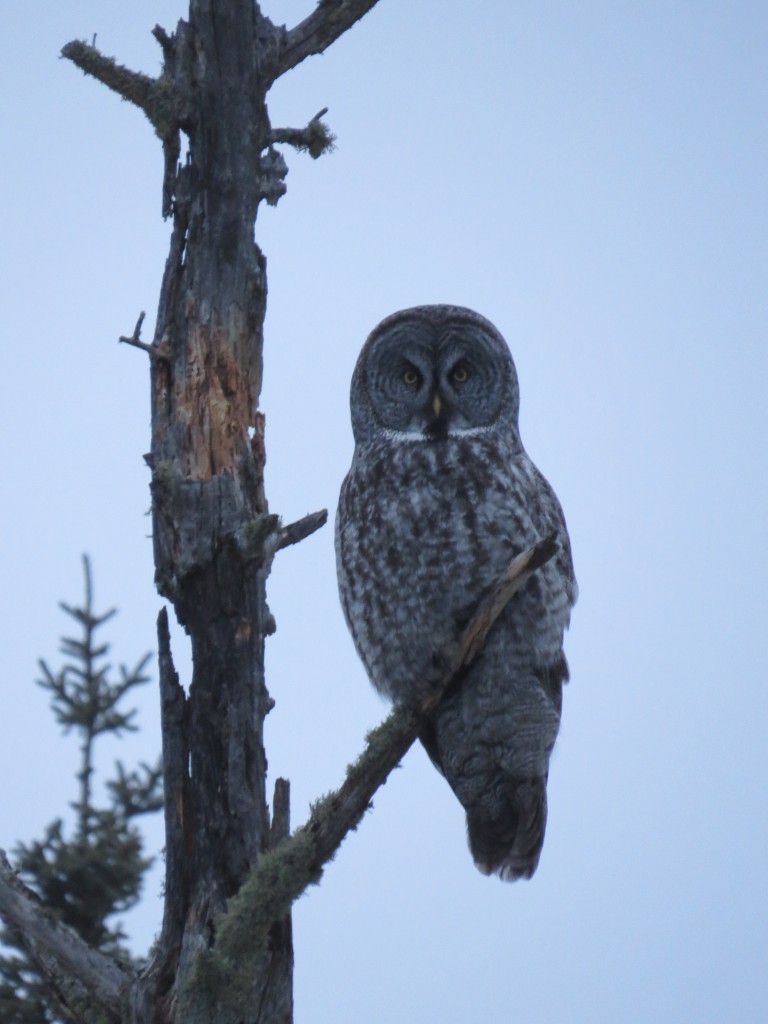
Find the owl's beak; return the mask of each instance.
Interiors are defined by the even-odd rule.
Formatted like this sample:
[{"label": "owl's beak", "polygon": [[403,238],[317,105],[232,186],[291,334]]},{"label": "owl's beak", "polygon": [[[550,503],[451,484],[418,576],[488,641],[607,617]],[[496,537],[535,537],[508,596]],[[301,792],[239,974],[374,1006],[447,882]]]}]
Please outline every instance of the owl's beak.
[{"label": "owl's beak", "polygon": [[439,418],[441,411],[442,407],[442,403],[439,394],[436,392],[433,398],[432,407],[435,417]]}]

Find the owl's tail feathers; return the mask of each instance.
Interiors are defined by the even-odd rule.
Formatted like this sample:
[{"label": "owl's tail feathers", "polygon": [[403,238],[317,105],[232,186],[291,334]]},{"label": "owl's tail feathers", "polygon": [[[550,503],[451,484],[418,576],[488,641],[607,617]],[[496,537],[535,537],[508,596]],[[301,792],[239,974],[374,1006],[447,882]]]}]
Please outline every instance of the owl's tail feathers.
[{"label": "owl's tail feathers", "polygon": [[479,870],[485,874],[498,874],[501,879],[511,881],[521,878],[530,878],[536,870],[543,845],[547,814],[546,779],[508,779],[504,801],[495,801],[492,809],[481,805],[467,810],[468,839],[472,855]]}]

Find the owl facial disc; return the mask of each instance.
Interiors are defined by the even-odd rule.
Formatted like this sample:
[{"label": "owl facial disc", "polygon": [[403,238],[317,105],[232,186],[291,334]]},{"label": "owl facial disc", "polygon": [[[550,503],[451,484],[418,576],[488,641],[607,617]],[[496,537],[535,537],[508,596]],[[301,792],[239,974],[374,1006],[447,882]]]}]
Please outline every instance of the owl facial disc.
[{"label": "owl facial disc", "polygon": [[358,442],[378,436],[432,442],[485,433],[502,418],[517,433],[518,387],[514,363],[505,342],[490,322],[469,310],[458,307],[438,306],[409,309],[385,320],[370,335],[360,355],[353,380],[353,426]]}]

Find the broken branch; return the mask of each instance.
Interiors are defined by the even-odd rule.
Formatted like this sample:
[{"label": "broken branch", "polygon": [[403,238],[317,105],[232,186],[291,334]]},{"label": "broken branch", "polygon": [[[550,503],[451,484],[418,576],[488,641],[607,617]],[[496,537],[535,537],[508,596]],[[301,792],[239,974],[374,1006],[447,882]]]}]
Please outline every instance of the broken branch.
[{"label": "broken branch", "polygon": [[145,318],[145,313],[143,310],[139,316],[132,336],[119,336],[119,343],[123,343],[139,349],[146,352],[150,357],[168,362],[169,358],[168,354],[164,347],[156,344],[151,344],[143,342],[140,338],[143,322]]},{"label": "broken branch", "polygon": [[327,522],[328,514],[326,508],[316,512],[312,513],[280,529],[278,536],[276,550],[298,543],[322,527]]}]

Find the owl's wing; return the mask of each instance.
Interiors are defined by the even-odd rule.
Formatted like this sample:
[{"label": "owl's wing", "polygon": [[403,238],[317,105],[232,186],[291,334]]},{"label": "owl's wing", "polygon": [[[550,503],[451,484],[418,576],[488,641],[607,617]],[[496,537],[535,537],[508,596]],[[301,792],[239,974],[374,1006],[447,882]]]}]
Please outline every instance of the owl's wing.
[{"label": "owl's wing", "polygon": [[360,564],[360,560],[356,558],[355,543],[350,544],[348,532],[351,528],[348,504],[348,493],[351,486],[351,470],[342,483],[335,525],[335,544],[337,564],[337,577],[342,610],[356,650],[374,686],[376,685],[367,653],[367,646],[362,635],[364,616],[360,611],[360,593],[365,583],[359,577],[360,572],[366,571],[366,566]]},{"label": "owl's wing", "polygon": [[531,462],[530,464],[536,486],[537,498],[535,513],[535,527],[542,537],[555,535],[558,541],[559,549],[554,562],[566,588],[568,601],[570,608],[575,604],[578,596],[578,585],[576,580],[573,562],[571,544],[562,507],[552,487],[537,467]]}]

